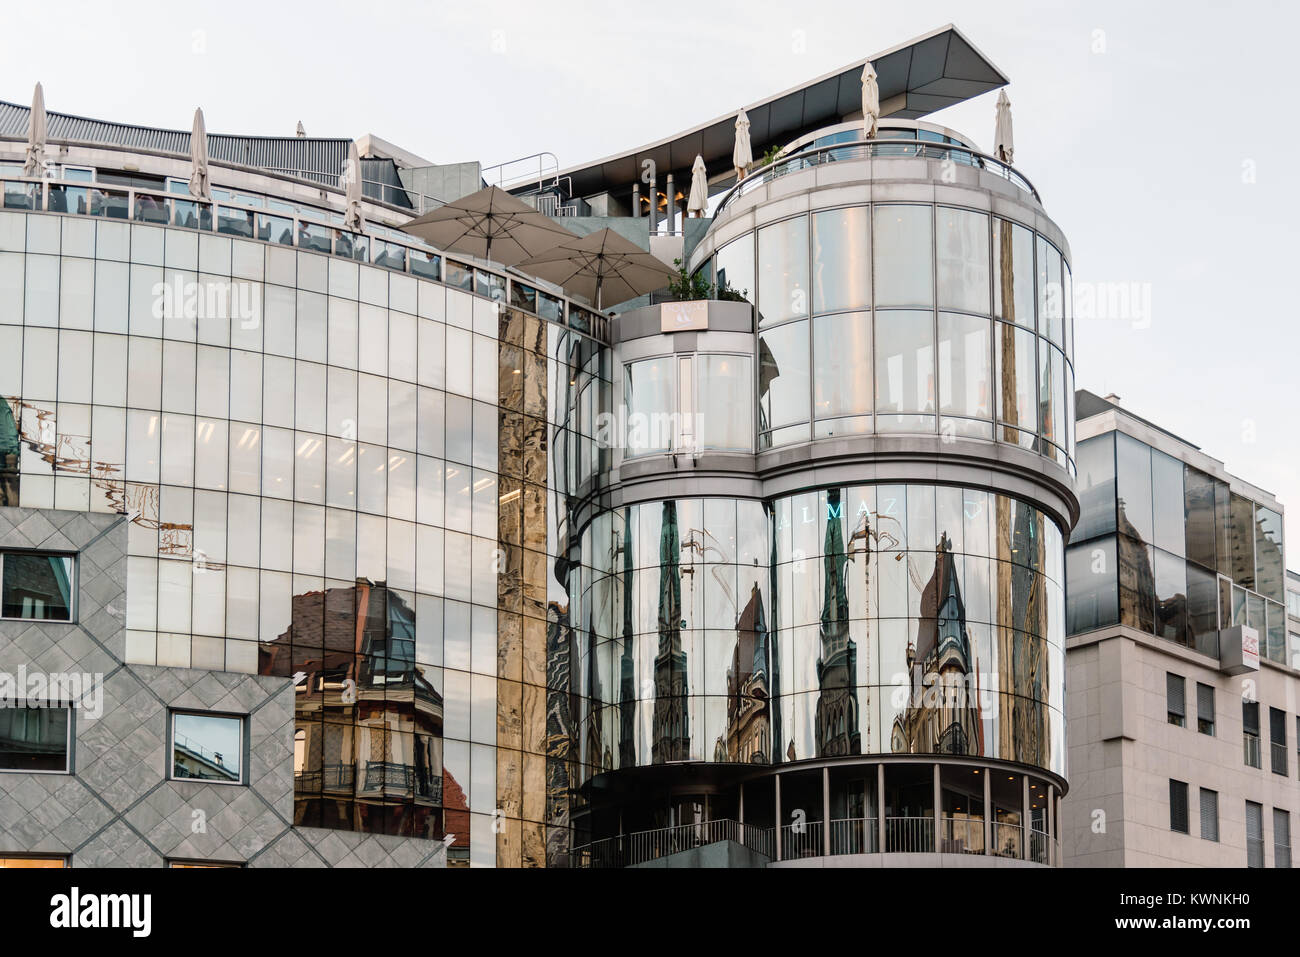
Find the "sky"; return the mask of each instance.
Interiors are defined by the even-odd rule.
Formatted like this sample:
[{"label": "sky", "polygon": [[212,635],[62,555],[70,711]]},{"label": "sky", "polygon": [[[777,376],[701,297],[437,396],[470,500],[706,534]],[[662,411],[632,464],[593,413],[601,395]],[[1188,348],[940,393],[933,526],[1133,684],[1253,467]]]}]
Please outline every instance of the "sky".
[{"label": "sky", "polygon": [[[51,111],[188,130],[195,106],[202,106],[210,132],[291,136],[299,119],[310,136],[376,135],[437,163],[477,160],[488,166],[543,151],[555,153],[561,167],[623,151],[729,112],[951,22],[1011,79],[1017,167],[1037,186],[1047,212],[1070,240],[1076,288],[1131,288],[1150,296],[1149,314],[1076,320],[1077,387],[1118,395],[1123,406],[1197,445],[1240,477],[1275,494],[1288,507],[1289,566],[1300,569],[1300,401],[1297,297],[1290,294],[1300,217],[1300,126],[1291,119],[1297,91],[1292,64],[1300,4],[1289,2],[926,2],[695,2],[682,6],[572,0],[538,2],[410,3],[184,3],[43,3],[7,8],[0,53],[0,98],[27,104],[39,79]],[[996,92],[930,116],[991,152]]]}]

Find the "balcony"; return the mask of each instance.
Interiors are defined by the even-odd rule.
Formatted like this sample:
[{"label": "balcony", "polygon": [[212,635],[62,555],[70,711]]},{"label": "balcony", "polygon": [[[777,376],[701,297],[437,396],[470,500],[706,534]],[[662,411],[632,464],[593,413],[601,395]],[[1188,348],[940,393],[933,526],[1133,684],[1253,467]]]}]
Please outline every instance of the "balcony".
[{"label": "balcony", "polygon": [[958,145],[917,140],[886,139],[825,146],[801,152],[786,158],[781,158],[750,173],[722,197],[714,213],[715,221],[719,220],[730,205],[745,195],[790,174],[839,162],[884,159],[918,159],[938,161],[980,170],[997,176],[1009,182],[1037,202],[1041,202],[1039,195],[1029,180],[1011,166],[995,158]]}]

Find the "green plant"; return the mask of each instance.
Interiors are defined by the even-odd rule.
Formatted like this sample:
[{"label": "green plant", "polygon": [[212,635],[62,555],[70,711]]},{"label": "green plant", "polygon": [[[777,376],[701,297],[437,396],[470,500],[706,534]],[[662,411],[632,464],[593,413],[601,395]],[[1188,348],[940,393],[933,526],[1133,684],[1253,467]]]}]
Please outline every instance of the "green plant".
[{"label": "green plant", "polygon": [[737,290],[728,284],[724,281],[717,289],[715,297],[718,300],[725,301],[748,302],[748,290]]},{"label": "green plant", "polygon": [[783,148],[775,145],[773,145],[766,150],[756,163],[752,163],[750,168],[761,168],[777,161],[783,154]]},{"label": "green plant", "polygon": [[669,293],[677,300],[691,300],[710,299],[713,295],[714,288],[703,272],[698,272],[692,275],[688,273],[686,268],[681,259],[675,259],[673,265],[677,268],[678,278],[669,283]]}]

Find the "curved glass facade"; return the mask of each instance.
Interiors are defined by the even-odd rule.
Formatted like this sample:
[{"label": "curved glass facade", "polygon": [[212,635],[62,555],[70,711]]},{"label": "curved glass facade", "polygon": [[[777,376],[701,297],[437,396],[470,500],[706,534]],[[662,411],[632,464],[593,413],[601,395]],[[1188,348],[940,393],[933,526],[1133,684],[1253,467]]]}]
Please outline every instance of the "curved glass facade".
[{"label": "curved glass facade", "polygon": [[1063,695],[1064,653],[1063,535],[1056,524],[1029,503],[978,489],[918,484],[831,488],[762,502],[721,498],[677,499],[602,513],[582,533],[581,586],[574,592],[574,625],[581,637],[579,742],[583,780],[600,772],[680,761],[703,761],[768,765],[844,755],[943,754],[999,758],[1064,773]]},{"label": "curved glass facade", "polygon": [[1073,381],[1069,267],[1053,243],[1026,226],[970,208],[919,204],[878,204],[824,209],[776,221],[723,245],[698,268],[716,275],[719,286],[754,302],[758,310],[756,424],[758,450],[856,433],[934,433],[1010,443],[1034,450],[1073,471]]}]

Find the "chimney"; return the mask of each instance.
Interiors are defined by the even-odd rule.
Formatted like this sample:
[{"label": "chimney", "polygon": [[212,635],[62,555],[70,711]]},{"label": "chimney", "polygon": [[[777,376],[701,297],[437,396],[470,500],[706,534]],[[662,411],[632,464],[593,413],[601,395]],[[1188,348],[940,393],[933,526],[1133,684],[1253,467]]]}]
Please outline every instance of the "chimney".
[{"label": "chimney", "polygon": [[1109,393],[1104,397],[1104,401],[1117,406],[1120,404],[1120,396],[1113,393]]}]

